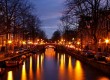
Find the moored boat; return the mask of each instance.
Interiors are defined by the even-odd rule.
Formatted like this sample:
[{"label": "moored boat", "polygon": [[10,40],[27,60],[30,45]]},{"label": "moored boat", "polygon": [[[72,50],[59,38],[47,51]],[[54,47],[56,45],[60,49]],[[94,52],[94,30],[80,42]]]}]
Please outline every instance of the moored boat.
[{"label": "moored boat", "polygon": [[76,52],[72,50],[68,50],[67,53],[73,56],[77,59],[95,68],[109,75],[110,75],[110,62],[109,64],[110,58],[108,57],[106,57],[106,61],[95,60],[94,58],[88,58],[84,56],[81,54],[79,53],[81,52]]},{"label": "moored boat", "polygon": [[15,60],[11,60],[5,61],[7,67],[13,67],[17,66],[21,64],[23,64],[23,59],[19,58]]},{"label": "moored boat", "polygon": [[7,60],[9,61],[5,61],[7,67],[13,67],[18,65],[19,64],[18,61],[14,60]]}]

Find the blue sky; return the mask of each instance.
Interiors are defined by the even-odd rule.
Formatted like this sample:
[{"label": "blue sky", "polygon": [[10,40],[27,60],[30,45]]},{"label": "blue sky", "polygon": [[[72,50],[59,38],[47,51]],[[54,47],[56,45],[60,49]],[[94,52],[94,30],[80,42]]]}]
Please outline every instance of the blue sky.
[{"label": "blue sky", "polygon": [[58,29],[58,25],[60,22],[60,20],[59,20],[62,15],[62,13],[64,9],[64,1],[66,0],[30,0],[34,5],[36,10],[35,11],[39,17],[42,22],[42,27],[44,31],[45,31],[48,38],[52,38],[51,37],[54,31],[56,31]]}]

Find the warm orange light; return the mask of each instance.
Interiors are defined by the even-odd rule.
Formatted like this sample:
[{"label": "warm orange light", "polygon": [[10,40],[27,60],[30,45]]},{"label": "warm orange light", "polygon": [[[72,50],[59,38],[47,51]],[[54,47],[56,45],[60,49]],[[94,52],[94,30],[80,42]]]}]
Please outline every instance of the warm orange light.
[{"label": "warm orange light", "polygon": [[26,42],[24,41],[21,43],[26,44]]},{"label": "warm orange light", "polygon": [[36,40],[39,41],[39,39]]},{"label": "warm orange light", "polygon": [[33,76],[32,65],[32,56],[30,56],[30,80],[33,80]]},{"label": "warm orange light", "polygon": [[105,39],[105,42],[106,44],[109,43],[109,39]]},{"label": "warm orange light", "polygon": [[70,48],[76,48],[72,45],[70,45]]},{"label": "warm orange light", "polygon": [[39,70],[39,54],[37,57],[37,70]]},{"label": "warm orange light", "polygon": [[81,42],[77,42],[78,46],[80,43]]},{"label": "warm orange light", "polygon": [[72,42],[69,42],[69,46],[71,43]]},{"label": "warm orange light", "polygon": [[27,80],[26,73],[25,63],[24,61],[22,68],[21,80]]},{"label": "warm orange light", "polygon": [[41,78],[40,73],[41,75],[40,70],[41,70],[40,67],[40,55],[37,55],[37,71],[36,72],[37,80],[41,80]]},{"label": "warm orange light", "polygon": [[34,43],[36,45],[39,43]]},{"label": "warm orange light", "polygon": [[64,59],[64,55],[61,55],[60,63],[60,67],[62,74],[64,71],[64,64],[65,66]]},{"label": "warm orange light", "polygon": [[68,67],[72,72],[72,61],[70,55],[69,58]]},{"label": "warm orange light", "polygon": [[105,77],[101,77],[97,80],[109,80],[109,78]]},{"label": "warm orange light", "polygon": [[29,44],[33,44],[30,40],[28,43]]},{"label": "warm orange light", "polygon": [[10,40],[7,42],[10,44],[13,42]]},{"label": "warm orange light", "polygon": [[44,58],[44,54],[42,54],[41,57],[41,68],[43,63]]},{"label": "warm orange light", "polygon": [[75,76],[74,74],[75,80],[84,80],[83,73],[83,71],[81,63],[79,60],[76,60],[75,71]]},{"label": "warm orange light", "polygon": [[63,39],[60,40],[63,42]]},{"label": "warm orange light", "polygon": [[12,71],[10,71],[9,70],[8,75],[7,79],[8,78],[7,80],[13,80],[13,75]]},{"label": "warm orange light", "polygon": [[45,51],[45,56],[49,58],[54,57],[55,56],[55,52],[53,48],[47,48]]},{"label": "warm orange light", "polygon": [[65,56],[66,55],[62,54],[60,59],[60,63],[59,72],[60,79],[58,80],[64,80],[65,70]]},{"label": "warm orange light", "polygon": [[58,63],[59,61],[59,52],[57,57],[58,59]]},{"label": "warm orange light", "polygon": [[74,78],[73,74],[72,61],[71,56],[69,56],[68,67],[68,76],[69,74],[68,80],[73,80],[73,76]]}]

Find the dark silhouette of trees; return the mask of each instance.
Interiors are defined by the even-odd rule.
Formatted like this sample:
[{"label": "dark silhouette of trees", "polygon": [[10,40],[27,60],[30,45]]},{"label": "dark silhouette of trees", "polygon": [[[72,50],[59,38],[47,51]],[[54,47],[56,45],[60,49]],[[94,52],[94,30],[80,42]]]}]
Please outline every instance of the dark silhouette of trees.
[{"label": "dark silhouette of trees", "polygon": [[74,39],[77,38],[78,35],[76,34],[78,34],[76,30],[65,30],[63,34],[62,35],[63,38],[68,42],[68,41],[72,41],[73,37]]},{"label": "dark silhouette of trees", "polygon": [[[0,0],[0,19],[1,17],[0,22],[0,34],[6,35],[6,51],[8,47],[9,34],[13,34],[13,41],[15,44],[17,35],[20,35],[18,36],[23,37],[23,40],[30,39],[32,39],[34,43],[35,38],[42,33],[41,30],[41,22],[37,15],[35,15],[32,13],[33,7],[28,1],[29,0]],[[44,32],[43,35],[45,34]]]},{"label": "dark silhouette of trees", "polygon": [[61,36],[61,32],[58,30],[56,30],[53,34],[52,38],[51,39],[53,42],[56,41],[60,40]]},{"label": "dark silhouette of trees", "polygon": [[76,30],[77,28],[80,34],[81,35],[85,35],[85,34],[89,35],[94,42],[93,42],[96,47],[98,42],[97,34],[99,30],[99,27],[101,26],[99,26],[101,22],[100,21],[102,13],[101,11],[109,11],[110,9],[110,0],[67,0],[66,3],[67,5],[67,9],[66,9],[62,18],[63,18],[63,23],[66,23],[67,27],[70,26],[70,27],[74,25],[75,28],[76,26]]}]

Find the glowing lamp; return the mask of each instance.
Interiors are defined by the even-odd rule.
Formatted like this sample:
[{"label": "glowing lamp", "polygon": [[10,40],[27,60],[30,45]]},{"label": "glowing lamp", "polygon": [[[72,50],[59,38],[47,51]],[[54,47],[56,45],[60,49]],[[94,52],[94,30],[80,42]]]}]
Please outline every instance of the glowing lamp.
[{"label": "glowing lamp", "polygon": [[26,44],[26,42],[24,41],[21,43]]},{"label": "glowing lamp", "polygon": [[10,40],[7,42],[10,44],[13,42]]},{"label": "glowing lamp", "polygon": [[80,43],[81,42],[77,42],[78,46]]},{"label": "glowing lamp", "polygon": [[109,40],[107,39],[105,39],[105,43],[109,43]]},{"label": "glowing lamp", "polygon": [[28,41],[28,44],[32,44],[31,40],[29,43]]}]

